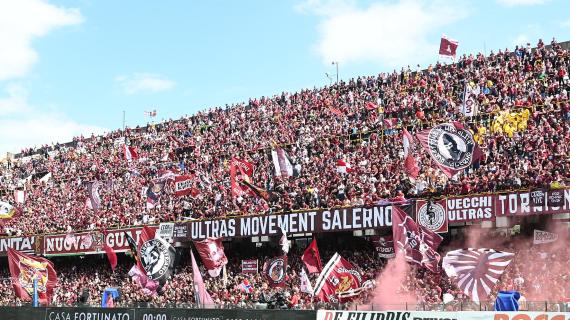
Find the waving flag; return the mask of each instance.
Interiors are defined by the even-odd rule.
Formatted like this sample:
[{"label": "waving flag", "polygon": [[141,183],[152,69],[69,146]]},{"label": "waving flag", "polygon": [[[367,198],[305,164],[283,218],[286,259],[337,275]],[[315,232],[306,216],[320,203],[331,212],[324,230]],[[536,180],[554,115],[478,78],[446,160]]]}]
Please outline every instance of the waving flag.
[{"label": "waving flag", "polygon": [[464,92],[463,102],[460,108],[461,113],[462,113],[466,116],[470,116],[470,117],[478,115],[478,104],[477,97],[480,93],[480,88],[477,84],[471,85],[466,82]]},{"label": "waving flag", "polygon": [[111,267],[112,271],[114,271],[117,265],[117,256],[113,248],[109,246],[105,243],[103,246],[104,252],[105,250],[106,255]]},{"label": "waving flag", "polygon": [[436,251],[442,240],[441,236],[418,224],[402,210],[397,206],[392,206],[392,212],[393,216],[392,219],[393,237],[396,252],[400,252],[404,253],[406,260],[424,267],[433,272],[438,272],[438,265],[440,260],[440,256]]},{"label": "waving flag", "polygon": [[131,147],[124,144],[123,147],[123,151],[125,159],[126,160],[129,162],[133,160],[137,160],[139,157],[139,156],[135,147]]},{"label": "waving flag", "polygon": [[466,249],[461,249],[448,252],[443,259],[443,268],[449,277],[456,277],[457,285],[467,295],[475,302],[485,301],[495,285],[503,273],[514,257],[513,253],[497,251],[490,249],[475,249],[470,248]]},{"label": "waving flag", "polygon": [[441,38],[439,50],[439,54],[443,56],[454,57],[456,56],[456,52],[458,45],[458,41],[452,39],[448,39],[445,35]]},{"label": "waving flag", "polygon": [[241,283],[239,287],[240,291],[248,293],[252,293],[254,292],[254,288],[251,284],[248,279],[244,279]]},{"label": "waving flag", "polygon": [[164,285],[173,273],[175,256],[175,249],[166,241],[158,236],[155,229],[145,226],[140,236],[137,248],[138,249],[139,265],[146,273],[148,277],[152,280],[158,281],[160,285]]},{"label": "waving flag", "polygon": [[404,164],[404,168],[406,173],[414,179],[418,176],[420,169],[415,158],[412,154],[411,150],[412,151],[414,147],[414,140],[412,135],[408,132],[406,128],[403,129],[403,144],[404,160],[405,158]]},{"label": "waving flag", "polygon": [[342,160],[344,159],[340,159],[337,161],[336,168],[336,172],[339,173],[348,173],[353,171],[353,170],[349,162]]},{"label": "waving flag", "polygon": [[353,265],[342,257],[336,252],[325,266],[316,281],[314,295],[324,302],[330,302],[334,303],[341,302],[346,302],[359,295],[364,289],[368,288],[371,283],[370,281],[364,281],[363,277]]},{"label": "waving flag", "polygon": [[424,149],[431,157],[436,164],[449,178],[458,172],[467,168],[480,159],[482,155],[482,153],[478,145],[474,140],[472,133],[459,122],[444,123],[417,133],[417,137]]},{"label": "waving flag", "polygon": [[248,190],[241,185],[240,182],[244,181],[249,183],[253,175],[254,165],[244,160],[237,158],[232,158],[230,162],[230,169],[231,187],[232,193],[235,197],[239,197],[244,195],[248,193]]},{"label": "waving flag", "polygon": [[48,304],[53,293],[53,289],[57,284],[57,276],[52,262],[46,259],[25,254],[8,247],[8,262],[14,291],[17,297],[24,301],[31,301],[34,290],[34,281],[37,281],[36,290],[40,303],[44,304]]},{"label": "waving flag", "polygon": [[316,239],[313,239],[310,245],[306,249],[304,253],[301,258],[307,268],[309,273],[318,273],[322,271],[322,265],[320,256],[317,244]]},{"label": "waving flag", "polygon": [[307,293],[312,295],[314,290],[306,272],[304,268],[302,268],[300,274],[300,291],[304,293]]},{"label": "waving flag", "polygon": [[192,250],[190,250],[191,255],[193,278],[194,291],[196,303],[203,307],[205,306],[209,306],[211,307],[214,303],[210,295],[207,291],[201,274],[193,254]]},{"label": "waving flag", "polygon": [[224,251],[221,238],[210,238],[200,241],[194,241],[195,246],[201,258],[203,263],[211,277],[218,277],[222,269],[228,262],[227,258]]},{"label": "waving flag", "polygon": [[102,184],[98,181],[87,182],[87,187],[89,206],[94,212],[98,212],[100,208],[101,204],[101,200],[99,192],[99,188]]},{"label": "waving flag", "polygon": [[275,168],[275,175],[278,176],[289,177],[293,176],[294,172],[292,163],[289,157],[285,151],[281,148],[277,148],[271,152],[272,156],[273,163]]},{"label": "waving flag", "polygon": [[264,264],[263,273],[265,278],[269,284],[270,287],[283,287],[287,284],[285,282],[287,278],[287,261],[288,263],[287,255],[283,255],[274,258]]},{"label": "waving flag", "polygon": [[13,207],[10,203],[0,201],[0,219],[12,219],[17,213],[17,208]]},{"label": "waving flag", "polygon": [[286,231],[281,226],[281,232],[282,234],[280,238],[279,243],[284,254],[288,254],[290,247],[291,244],[287,237]]}]

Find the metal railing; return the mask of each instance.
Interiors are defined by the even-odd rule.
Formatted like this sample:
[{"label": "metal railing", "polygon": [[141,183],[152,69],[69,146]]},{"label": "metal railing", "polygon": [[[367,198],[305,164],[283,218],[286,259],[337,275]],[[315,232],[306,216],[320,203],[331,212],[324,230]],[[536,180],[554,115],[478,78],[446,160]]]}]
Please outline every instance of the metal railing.
[{"label": "metal railing", "polygon": [[[164,303],[147,302],[127,303],[124,304],[119,301],[114,306],[118,308],[134,308],[138,309],[145,308],[188,309],[242,309],[273,310],[277,309],[286,310],[290,309],[297,310],[317,310],[321,309],[334,310],[386,311],[391,310],[422,311],[494,311],[494,302],[484,302],[478,303],[467,301],[454,301],[446,304],[440,303],[435,304],[427,303],[373,304],[343,304],[315,303],[308,306],[302,306],[290,308],[285,304],[252,302],[243,302],[236,304],[228,304],[202,305],[190,302]],[[520,303],[519,311],[546,312],[570,312],[570,302],[538,301],[526,301]],[[90,303],[77,303],[75,304],[51,304],[50,307],[75,307],[79,308],[88,307],[100,307],[100,304]],[[29,303],[13,302],[1,306],[29,306]]]}]

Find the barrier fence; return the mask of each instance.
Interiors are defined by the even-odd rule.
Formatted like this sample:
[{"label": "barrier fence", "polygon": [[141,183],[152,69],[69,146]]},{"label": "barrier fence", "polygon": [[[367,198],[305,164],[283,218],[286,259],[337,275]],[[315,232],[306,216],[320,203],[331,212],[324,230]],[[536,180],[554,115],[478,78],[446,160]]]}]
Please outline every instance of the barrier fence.
[{"label": "barrier fence", "polygon": [[0,319],[5,320],[271,320],[291,320],[295,319],[302,320],[316,320],[316,311],[308,310],[303,311],[299,310],[265,310],[243,309],[210,309],[138,308],[115,308],[111,309],[80,307],[74,308],[64,307],[58,308],[6,307],[0,307]]}]

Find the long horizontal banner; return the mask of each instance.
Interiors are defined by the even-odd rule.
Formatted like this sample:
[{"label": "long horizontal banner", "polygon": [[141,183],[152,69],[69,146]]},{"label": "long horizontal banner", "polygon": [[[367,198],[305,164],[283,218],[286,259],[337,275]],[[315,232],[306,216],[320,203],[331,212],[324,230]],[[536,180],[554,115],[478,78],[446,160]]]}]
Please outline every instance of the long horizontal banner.
[{"label": "long horizontal banner", "polygon": [[496,195],[495,214],[497,217],[506,216],[519,216],[536,215],[549,214],[570,213],[570,189],[560,189],[556,190],[536,190],[524,192]]},{"label": "long horizontal banner", "polygon": [[6,256],[8,248],[11,248],[21,252],[28,253],[35,253],[35,236],[20,236],[16,237],[0,238],[0,256]]},{"label": "long horizontal banner", "polygon": [[[107,230],[106,235],[99,231],[85,232],[76,233],[72,235],[63,234],[55,235],[45,235],[43,241],[42,253],[47,256],[51,255],[74,254],[97,254],[103,252],[103,243],[105,243],[117,252],[123,252],[129,250],[129,246],[127,240],[126,233],[138,242],[139,237],[142,232],[142,227],[111,230]],[[156,229],[156,226],[151,226],[151,228]]]},{"label": "long horizontal banner", "polygon": [[43,320],[199,320],[263,320],[267,319],[282,320],[298,319],[299,320],[314,320],[316,317],[316,312],[312,310],[262,310],[240,309],[219,309],[171,308],[167,309],[151,308],[120,308],[62,307],[35,308],[29,307],[0,307],[0,319],[5,320],[28,320],[32,319]]},{"label": "long horizontal banner", "polygon": [[[193,221],[175,224],[174,237],[175,241],[201,240],[210,237],[221,237],[230,238],[234,237],[269,236],[281,234],[281,226],[288,234],[297,233],[312,233],[374,229],[392,226],[392,207],[388,205],[378,205],[369,207],[356,207],[296,212],[271,215],[243,216],[215,220]],[[410,204],[408,212],[413,210]]]},{"label": "long horizontal banner", "polygon": [[447,320],[566,320],[570,319],[570,313],[558,312],[500,312],[478,311],[459,311],[455,312],[423,311],[333,311],[325,310],[317,310],[317,320],[432,320],[436,319]]}]

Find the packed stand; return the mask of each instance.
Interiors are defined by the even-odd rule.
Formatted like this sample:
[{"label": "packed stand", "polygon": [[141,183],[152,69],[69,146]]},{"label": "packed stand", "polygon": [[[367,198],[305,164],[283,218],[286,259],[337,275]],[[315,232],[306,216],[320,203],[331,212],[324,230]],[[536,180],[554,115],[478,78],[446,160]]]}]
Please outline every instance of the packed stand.
[{"label": "packed stand", "polygon": [[[404,68],[400,71],[359,78],[322,88],[282,94],[202,112],[183,118],[88,138],[76,138],[71,145],[57,145],[24,151],[25,158],[2,164],[0,168],[0,200],[11,202],[14,189],[25,189],[26,199],[19,217],[4,224],[2,232],[9,235],[68,231],[154,223],[191,218],[211,218],[237,214],[251,214],[334,206],[371,204],[385,199],[431,195],[478,193],[534,187],[558,187],[567,185],[569,176],[570,106],[568,95],[569,51],[562,49],[554,40],[548,49],[540,40],[537,50],[531,50],[530,46],[483,55],[463,55],[454,65],[434,64],[424,70]],[[421,170],[417,179],[411,179],[404,173],[401,128],[405,127],[412,133],[448,121],[460,121],[466,123],[484,152],[483,160],[450,179],[434,167],[425,152],[415,151]],[[194,185],[199,193],[176,199],[169,184],[158,206],[148,210],[143,189],[165,169],[194,175]],[[277,194],[268,202],[252,196],[233,198],[230,187],[229,160],[237,156],[255,165],[253,183]],[[286,178],[275,176],[270,152],[277,144],[285,149],[301,176]],[[471,118],[464,117],[459,110],[466,84],[480,89],[478,99],[480,114]],[[85,204],[88,197],[85,182],[100,181],[101,207],[96,214]],[[122,146],[124,142],[137,150],[139,159],[126,161]],[[338,159],[351,164],[353,171],[347,174],[336,172]]]}]

